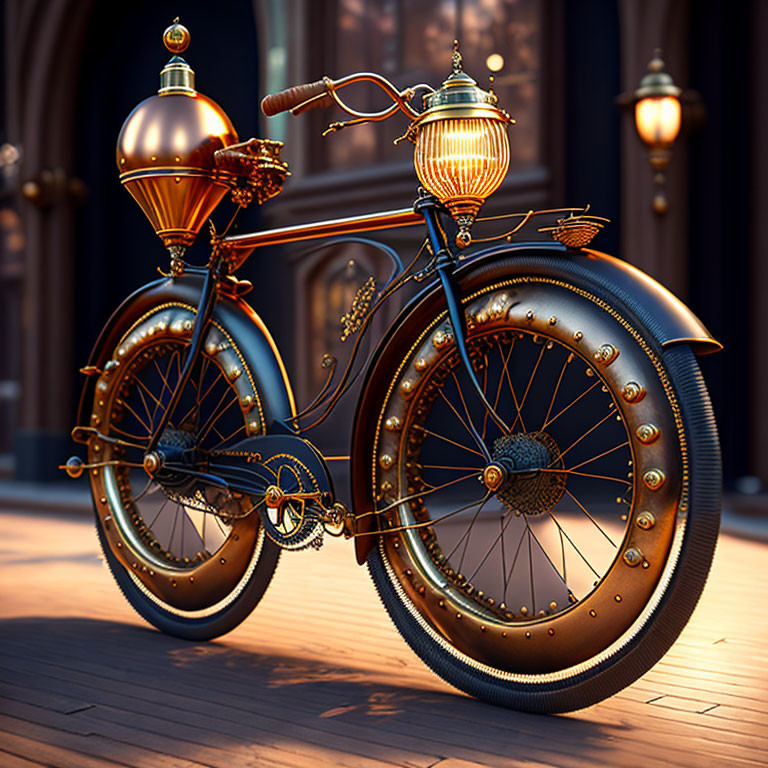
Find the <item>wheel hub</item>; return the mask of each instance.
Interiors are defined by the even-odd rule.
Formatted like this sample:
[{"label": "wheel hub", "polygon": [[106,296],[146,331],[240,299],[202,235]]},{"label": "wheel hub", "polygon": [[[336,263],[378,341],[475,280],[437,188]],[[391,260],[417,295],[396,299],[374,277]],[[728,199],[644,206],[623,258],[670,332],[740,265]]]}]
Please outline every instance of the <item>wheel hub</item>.
[{"label": "wheel hub", "polygon": [[561,471],[564,466],[557,442],[546,432],[532,432],[501,436],[493,444],[493,463],[488,466],[483,475],[486,485],[508,509],[518,515],[539,516],[552,510],[563,496],[567,475]]}]

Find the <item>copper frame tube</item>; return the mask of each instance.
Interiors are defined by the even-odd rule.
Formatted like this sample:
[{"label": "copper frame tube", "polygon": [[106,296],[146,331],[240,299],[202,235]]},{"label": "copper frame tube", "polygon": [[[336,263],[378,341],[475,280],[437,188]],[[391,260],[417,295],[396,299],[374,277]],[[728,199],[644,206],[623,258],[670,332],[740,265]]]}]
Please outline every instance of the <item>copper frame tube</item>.
[{"label": "copper frame tube", "polygon": [[240,267],[254,249],[293,242],[346,235],[360,232],[418,225],[424,222],[423,216],[410,208],[375,213],[273,229],[260,232],[229,236],[221,239],[220,246],[232,271]]}]

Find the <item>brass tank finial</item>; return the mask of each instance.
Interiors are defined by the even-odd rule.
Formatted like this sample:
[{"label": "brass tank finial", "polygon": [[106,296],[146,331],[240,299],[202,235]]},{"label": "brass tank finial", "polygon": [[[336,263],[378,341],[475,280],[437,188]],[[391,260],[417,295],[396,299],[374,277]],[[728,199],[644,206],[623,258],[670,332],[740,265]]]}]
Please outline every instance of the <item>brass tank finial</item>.
[{"label": "brass tank finial", "polygon": [[166,48],[174,54],[161,72],[159,93],[163,94],[179,92],[185,92],[189,94],[195,93],[195,85],[194,72],[187,62],[178,55],[186,50],[189,45],[191,38],[188,29],[179,23],[179,18],[175,17],[173,24],[166,29],[163,35],[163,41]]},{"label": "brass tank finial", "polygon": [[457,74],[463,71],[463,62],[461,53],[459,51],[459,42],[456,38],[453,42],[453,47],[452,64],[453,72]]},{"label": "brass tank finial", "polygon": [[164,31],[163,40],[165,46],[172,54],[179,54],[186,50],[190,43],[191,37],[188,29],[179,23],[179,17],[176,17],[171,25]]}]

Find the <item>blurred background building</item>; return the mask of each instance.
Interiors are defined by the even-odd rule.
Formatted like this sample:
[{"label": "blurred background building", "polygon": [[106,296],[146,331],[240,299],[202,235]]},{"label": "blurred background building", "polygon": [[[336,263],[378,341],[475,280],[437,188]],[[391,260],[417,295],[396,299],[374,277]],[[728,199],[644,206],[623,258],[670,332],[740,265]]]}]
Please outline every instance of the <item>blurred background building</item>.
[{"label": "blurred background building", "polygon": [[[686,300],[725,347],[724,352],[700,360],[714,400],[723,445],[726,486],[733,504],[762,505],[768,481],[768,397],[768,347],[761,308],[768,291],[768,239],[760,237],[768,201],[768,54],[768,4],[762,0],[578,0],[219,0],[130,0],[6,0],[0,4],[0,34],[4,40],[0,94],[0,322],[6,340],[0,350],[0,470],[5,477],[37,483],[61,478],[55,467],[73,451],[69,437],[81,381],[78,372],[107,317],[123,297],[155,276],[168,257],[136,205],[118,184],[114,145],[122,122],[135,105],[158,89],[158,73],[169,56],[161,44],[162,31],[177,14],[193,35],[186,57],[197,73],[197,88],[223,105],[243,139],[253,135],[284,140],[292,174],[280,197],[241,218],[240,231],[400,207],[413,200],[417,187],[408,143],[392,145],[405,126],[394,121],[355,128],[322,139],[322,129],[337,116],[321,111],[266,120],[257,109],[262,95],[297,83],[364,70],[379,71],[401,87],[418,82],[440,83],[450,70],[451,42],[460,39],[466,70],[485,86],[489,54],[504,58],[494,84],[501,103],[519,122],[510,131],[512,158],[510,176],[483,212],[492,213],[590,203],[593,213],[613,219],[594,245],[641,267]],[[298,402],[306,403],[324,380],[319,362],[326,351],[345,361],[349,345],[340,343],[338,321],[366,276],[385,277],[389,265],[373,250],[356,244],[317,251],[304,245],[255,253],[240,275],[261,287],[248,297],[272,329],[295,384]],[[647,153],[635,133],[632,111],[616,106],[616,96],[636,88],[657,46],[677,84],[700,93],[700,106],[686,109],[668,176],[669,211],[661,217],[652,211],[653,183]],[[354,395],[318,440],[326,451],[344,454]],[[406,254],[418,246],[418,234],[408,230],[386,238]],[[363,109],[377,106],[366,90],[349,97]],[[207,240],[202,234],[188,258],[204,261]],[[397,311],[396,303],[374,331],[373,340]]]}]

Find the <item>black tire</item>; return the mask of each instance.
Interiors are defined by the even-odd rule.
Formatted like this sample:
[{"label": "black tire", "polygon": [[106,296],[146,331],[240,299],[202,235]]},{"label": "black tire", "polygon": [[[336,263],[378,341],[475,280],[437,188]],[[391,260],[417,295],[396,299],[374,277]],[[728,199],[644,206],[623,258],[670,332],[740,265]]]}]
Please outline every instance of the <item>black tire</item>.
[{"label": "black tire", "polygon": [[[685,344],[662,350],[647,327],[627,309],[613,307],[645,344],[661,375],[667,380],[679,415],[678,439],[685,460],[679,488],[679,509],[676,519],[677,536],[653,593],[631,628],[590,658],[583,658],[580,663],[558,668],[557,659],[550,660],[549,674],[527,673],[524,661],[519,669],[493,667],[479,650],[473,659],[471,650],[458,648],[443,626],[435,624],[434,598],[430,604],[423,598],[426,576],[420,584],[408,568],[406,580],[399,559],[395,567],[390,542],[403,534],[383,535],[369,555],[367,564],[378,593],[397,628],[416,654],[436,673],[458,689],[490,703],[524,711],[554,713],[575,710],[592,705],[620,691],[650,669],[670,647],[689,620],[703,590],[715,550],[720,520],[721,472],[719,441],[708,393],[693,353]],[[565,285],[590,296],[597,306],[612,308],[611,298],[591,284]],[[419,320],[423,328],[437,315],[434,304]],[[546,639],[547,617],[530,627],[540,626]],[[634,517],[630,513],[624,547],[628,541]],[[503,266],[487,270],[498,280]],[[392,381],[393,360],[388,360],[388,381]],[[390,526],[403,523],[393,515]],[[626,569],[626,573],[642,573],[641,569]],[[478,294],[483,290],[476,284],[471,286]],[[582,631],[589,634],[590,626],[585,624]],[[619,551],[613,564],[621,561]],[[405,550],[402,539],[398,552]],[[375,373],[371,387],[376,389]]]},{"label": "black tire", "polygon": [[[162,632],[194,641],[208,640],[230,631],[248,616],[264,595],[278,563],[281,548],[267,537],[252,499],[240,494],[227,495],[202,481],[189,481],[189,476],[171,471],[151,476],[142,468],[145,447],[171,395],[194,324],[194,307],[178,300],[147,308],[138,320],[126,321],[108,361],[95,386],[91,420],[108,439],[91,438],[88,445],[89,462],[101,465],[89,472],[99,541],[108,567],[127,600],[142,617]],[[162,439],[182,456],[194,450],[194,462],[207,460],[207,451],[222,449],[250,434],[264,434],[270,413],[257,375],[227,327],[214,317],[206,332],[202,354]]]},{"label": "black tire", "polygon": [[192,641],[204,641],[213,639],[231,631],[247,618],[261,600],[272,579],[279,560],[281,549],[265,537],[263,541],[263,549],[253,576],[236,599],[220,611],[204,618],[191,618],[181,617],[163,609],[153,602],[140,590],[114,555],[106,540],[98,518],[96,524],[97,534],[106,565],[124,596],[137,613],[153,626],[166,634]]}]

